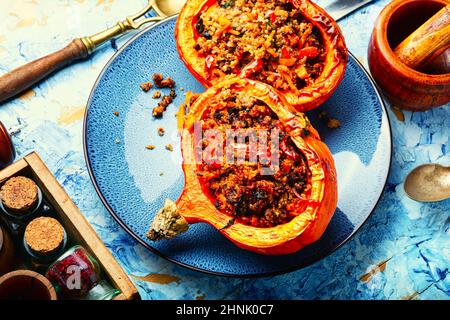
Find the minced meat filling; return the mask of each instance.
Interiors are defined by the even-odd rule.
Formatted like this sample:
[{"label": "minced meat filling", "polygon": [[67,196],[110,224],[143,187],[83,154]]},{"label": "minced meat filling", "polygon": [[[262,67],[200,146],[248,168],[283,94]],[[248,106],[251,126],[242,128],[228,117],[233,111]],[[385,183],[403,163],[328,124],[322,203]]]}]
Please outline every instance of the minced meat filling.
[{"label": "minced meat filling", "polygon": [[224,75],[242,73],[249,78],[265,82],[280,90],[298,90],[313,83],[323,70],[325,58],[325,52],[321,34],[317,27],[304,18],[301,12],[293,6],[290,0],[218,0],[217,3],[199,15],[195,27],[199,35],[195,49],[198,53],[206,58],[205,69],[207,77]]},{"label": "minced meat filling", "polygon": [[[275,128],[279,129],[279,168],[271,175],[262,175],[262,169],[266,164],[261,163],[260,158],[255,164],[248,161],[243,164],[232,163],[227,165],[224,157],[223,163],[219,165],[203,161],[198,167],[197,175],[209,193],[212,200],[217,209],[230,215],[240,222],[257,227],[270,227],[289,222],[296,215],[293,204],[296,200],[304,198],[309,188],[309,180],[310,174],[304,157],[287,134],[283,131],[279,120],[270,108],[262,102],[241,93],[234,94],[226,90],[209,102],[209,107],[202,116],[202,131],[213,129],[225,133],[227,129],[264,129],[269,131]],[[208,146],[209,141],[205,138],[202,142],[203,150]],[[271,146],[269,138],[268,151]],[[248,147],[246,160],[248,160]]]}]

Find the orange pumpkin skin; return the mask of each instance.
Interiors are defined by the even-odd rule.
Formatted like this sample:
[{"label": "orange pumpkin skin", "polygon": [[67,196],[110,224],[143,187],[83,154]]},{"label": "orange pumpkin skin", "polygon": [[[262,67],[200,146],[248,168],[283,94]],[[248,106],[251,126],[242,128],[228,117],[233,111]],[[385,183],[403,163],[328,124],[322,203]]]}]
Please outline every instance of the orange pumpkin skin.
[{"label": "orange pumpkin skin", "polygon": [[[183,168],[185,175],[185,184],[183,192],[177,202],[177,206],[181,215],[190,223],[204,222],[209,223],[239,247],[251,251],[267,255],[281,255],[293,253],[316,241],[321,237],[333,215],[337,206],[337,187],[336,172],[332,156],[327,146],[322,142],[316,130],[309,124],[309,120],[302,114],[297,113],[286,101],[284,97],[278,94],[271,86],[255,81],[235,77],[227,78],[224,81],[209,89],[198,98],[187,114],[182,133],[182,140]],[[308,205],[304,211],[287,223],[268,228],[259,228],[235,222],[233,225],[226,227],[231,217],[217,210],[208,196],[204,194],[201,184],[196,173],[197,164],[193,161],[194,157],[193,127],[195,122],[200,120],[203,113],[208,107],[208,101],[224,88],[231,87],[235,90],[243,91],[251,96],[264,102],[269,108],[273,110],[296,145],[305,156],[307,164],[311,172],[311,192],[308,200],[315,204]]]},{"label": "orange pumpkin skin", "polygon": [[[280,91],[286,98],[289,104],[295,107],[297,111],[304,112],[315,108],[324,103],[333,93],[337,88],[344,76],[348,57],[348,53],[343,36],[339,27],[335,21],[320,7],[308,0],[291,0],[292,4],[302,12],[303,16],[307,18],[310,22],[320,30],[322,36],[324,48],[327,50],[324,68],[320,76],[315,80],[313,84],[299,90],[295,90]],[[179,15],[175,29],[175,36],[178,50],[180,57],[190,71],[205,87],[209,87],[221,81],[221,78],[212,78],[208,80],[205,71],[205,57],[198,54],[194,47],[196,43],[196,30],[193,22],[198,16],[200,11],[206,6],[217,3],[213,0],[188,0]]]}]

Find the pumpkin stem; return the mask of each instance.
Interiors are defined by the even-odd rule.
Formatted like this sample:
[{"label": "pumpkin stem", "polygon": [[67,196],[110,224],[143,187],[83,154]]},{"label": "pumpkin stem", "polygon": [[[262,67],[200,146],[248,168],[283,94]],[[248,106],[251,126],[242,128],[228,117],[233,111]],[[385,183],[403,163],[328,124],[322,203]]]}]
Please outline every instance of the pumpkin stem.
[{"label": "pumpkin stem", "polygon": [[147,233],[147,239],[154,241],[171,239],[177,235],[187,231],[189,227],[189,225],[184,217],[180,215],[175,203],[171,199],[166,199],[163,207],[159,211],[153,220],[150,228]]}]

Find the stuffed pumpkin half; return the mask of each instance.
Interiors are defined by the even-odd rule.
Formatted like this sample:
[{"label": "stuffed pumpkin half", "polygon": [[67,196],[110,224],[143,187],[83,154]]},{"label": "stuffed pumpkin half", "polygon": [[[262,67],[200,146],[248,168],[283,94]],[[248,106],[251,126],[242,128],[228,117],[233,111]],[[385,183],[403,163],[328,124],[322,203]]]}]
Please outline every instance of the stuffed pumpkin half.
[{"label": "stuffed pumpkin half", "polygon": [[325,230],[337,206],[337,179],[332,155],[304,114],[296,112],[278,92],[270,86],[261,82],[230,76],[198,97],[187,113],[181,134],[185,187],[176,204],[168,200],[156,217],[147,235],[152,240],[167,239],[187,230],[189,223],[208,222],[239,247],[262,254],[277,255],[292,253],[319,239]]},{"label": "stuffed pumpkin half", "polygon": [[347,61],[347,51],[344,40],[338,25],[324,10],[308,0],[189,0],[179,15],[175,31],[176,42],[181,58],[192,73],[204,85],[208,87],[219,82],[226,76],[232,74],[264,82],[272,86],[285,96],[287,101],[299,111],[307,111],[320,105],[333,93],[343,78]]}]

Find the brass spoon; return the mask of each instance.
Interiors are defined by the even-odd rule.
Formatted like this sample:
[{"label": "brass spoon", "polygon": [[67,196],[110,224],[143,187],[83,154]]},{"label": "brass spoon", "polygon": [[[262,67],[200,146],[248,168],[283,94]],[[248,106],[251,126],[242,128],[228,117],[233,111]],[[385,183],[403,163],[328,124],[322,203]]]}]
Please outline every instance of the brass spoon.
[{"label": "brass spoon", "polygon": [[417,167],[408,174],[404,184],[404,188],[407,195],[412,199],[421,202],[435,202],[444,200],[450,198],[450,167],[447,167],[436,164],[426,164]]},{"label": "brass spoon", "polygon": [[[136,30],[146,24],[161,20],[167,17],[178,13],[182,8],[186,0],[149,0],[147,6],[137,14],[128,17],[124,20],[119,22],[113,27],[91,36],[73,40],[70,44],[61,50],[22,66],[0,77],[0,103],[24,91],[54,72],[72,63],[90,56],[94,50],[107,41],[120,36],[132,30]],[[148,18],[140,19],[152,9],[153,8],[159,16]]]}]

